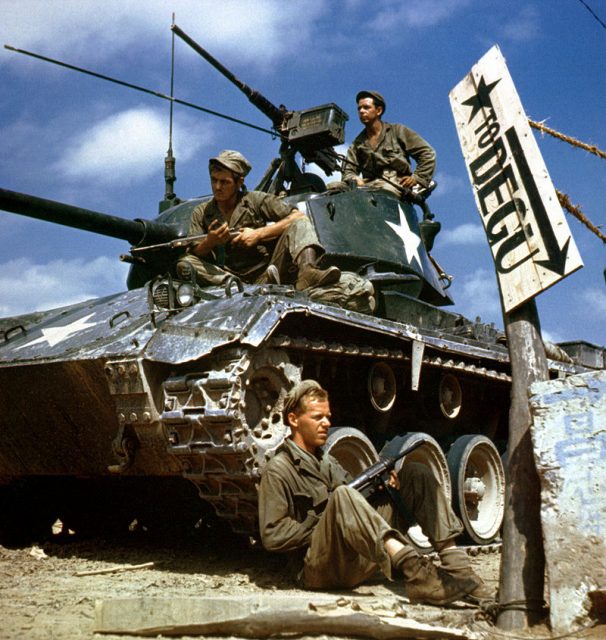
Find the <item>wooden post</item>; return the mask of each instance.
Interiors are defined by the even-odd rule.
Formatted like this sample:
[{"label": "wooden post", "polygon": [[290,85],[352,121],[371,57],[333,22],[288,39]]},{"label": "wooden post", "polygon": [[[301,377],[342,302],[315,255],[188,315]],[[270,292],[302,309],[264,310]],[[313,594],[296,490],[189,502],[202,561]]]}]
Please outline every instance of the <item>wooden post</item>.
[{"label": "wooden post", "polygon": [[499,593],[499,604],[504,607],[498,614],[497,625],[504,630],[520,629],[540,622],[543,616],[544,569],[545,563],[540,516],[540,485],[534,461],[530,429],[531,419],[528,398],[528,387],[533,382],[548,379],[548,367],[540,332],[540,327],[535,301],[531,300],[504,316],[509,348],[512,376],[512,385],[506,472],[507,483]]},{"label": "wooden post", "polygon": [[527,390],[532,382],[548,380],[548,369],[534,297],[583,265],[516,90],[500,50],[495,46],[484,55],[471,71],[450,93],[450,101],[474,194],[494,260],[509,345],[512,380],[512,403],[510,408],[506,500],[503,535],[503,549],[500,581],[498,626],[508,630],[523,628],[541,620],[545,563],[540,520],[540,485],[534,462],[530,428],[531,422]]}]

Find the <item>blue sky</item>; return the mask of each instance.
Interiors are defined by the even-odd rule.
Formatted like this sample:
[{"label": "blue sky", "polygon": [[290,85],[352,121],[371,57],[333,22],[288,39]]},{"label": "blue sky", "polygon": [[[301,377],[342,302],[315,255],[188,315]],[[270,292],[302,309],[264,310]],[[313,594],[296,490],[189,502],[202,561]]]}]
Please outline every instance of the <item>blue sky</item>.
[{"label": "blue sky", "polygon": [[[500,46],[528,117],[605,150],[604,104],[606,96],[606,30],[579,0],[380,0],[370,3],[357,0],[223,0],[118,0],[1,0],[0,41],[165,93],[170,91],[171,14],[175,11],[177,24],[251,86],[276,103],[298,110],[334,101],[350,115],[345,142],[351,142],[360,129],[353,98],[360,88],[378,89],[387,99],[387,121],[402,122],[423,135],[437,150],[437,188],[429,203],[443,226],[432,255],[454,278],[451,290],[457,312],[503,326],[492,259],[472,194],[447,95],[494,43]],[[164,193],[164,158],[168,145],[169,102],[0,49],[0,140],[0,187],[129,218],[153,218]],[[118,258],[128,247],[125,242],[0,212],[0,317],[53,307],[123,290],[127,268]],[[603,273],[606,263],[604,243],[569,215],[565,216],[586,266],[536,298],[545,338],[555,341],[581,339],[605,345],[606,289]],[[254,165],[247,184],[254,187],[278,149],[271,136],[176,105],[172,148],[177,159],[176,193],[183,199],[208,193],[207,158],[225,148],[240,149]],[[595,225],[605,225],[606,161],[550,137],[534,133],[555,187],[569,196]],[[220,74],[177,38],[175,97],[263,126],[270,123]],[[606,22],[606,0],[590,0],[587,4]]]}]

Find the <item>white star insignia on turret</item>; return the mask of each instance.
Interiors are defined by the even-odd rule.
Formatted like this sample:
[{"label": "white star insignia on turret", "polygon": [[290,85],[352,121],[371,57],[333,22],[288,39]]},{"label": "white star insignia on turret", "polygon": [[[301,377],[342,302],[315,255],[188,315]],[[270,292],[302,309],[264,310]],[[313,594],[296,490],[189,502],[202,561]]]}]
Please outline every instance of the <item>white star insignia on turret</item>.
[{"label": "white star insignia on turret", "polygon": [[94,315],[94,312],[67,325],[41,329],[42,335],[39,337],[16,348],[16,350],[32,346],[39,343],[46,342],[52,347],[67,338],[73,334],[89,327],[95,326],[96,323],[85,322]]},{"label": "white star insignia on turret", "polygon": [[398,205],[400,220],[400,224],[397,225],[389,221],[385,221],[403,241],[407,261],[412,265],[412,261],[415,257],[420,268],[422,268],[421,260],[419,255],[418,248],[421,243],[420,237],[414,233],[411,230],[401,205]]}]

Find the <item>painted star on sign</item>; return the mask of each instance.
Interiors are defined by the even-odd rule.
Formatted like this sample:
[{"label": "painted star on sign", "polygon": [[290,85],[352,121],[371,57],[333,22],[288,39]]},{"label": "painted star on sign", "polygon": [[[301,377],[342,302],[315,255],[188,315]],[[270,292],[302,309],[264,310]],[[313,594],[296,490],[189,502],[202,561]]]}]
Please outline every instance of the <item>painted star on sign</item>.
[{"label": "painted star on sign", "polygon": [[94,315],[94,312],[67,325],[42,329],[42,335],[34,340],[18,347],[15,350],[21,349],[25,347],[29,347],[39,343],[46,342],[52,347],[74,334],[89,327],[95,326],[96,323],[90,323],[86,321]]},{"label": "painted star on sign", "polygon": [[468,122],[471,122],[477,113],[484,108],[492,110],[493,107],[490,95],[491,92],[501,79],[499,79],[487,85],[483,76],[482,76],[478,84],[476,94],[461,103],[472,108]]},{"label": "painted star on sign", "polygon": [[419,236],[412,232],[408,223],[401,205],[398,205],[400,220],[400,224],[398,225],[386,220],[386,224],[390,226],[398,236],[402,239],[406,255],[407,260],[412,266],[412,260],[416,258],[419,267],[422,268],[420,256],[418,250],[421,240]]}]

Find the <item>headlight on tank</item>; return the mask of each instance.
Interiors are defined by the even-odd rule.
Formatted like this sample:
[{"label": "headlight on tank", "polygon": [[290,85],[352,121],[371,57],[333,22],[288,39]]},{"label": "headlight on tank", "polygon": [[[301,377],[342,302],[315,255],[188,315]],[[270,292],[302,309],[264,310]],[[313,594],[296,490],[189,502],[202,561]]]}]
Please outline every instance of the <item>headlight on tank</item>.
[{"label": "headlight on tank", "polygon": [[190,283],[185,283],[180,285],[177,289],[176,293],[176,297],[178,304],[184,307],[189,306],[194,302],[195,297],[194,286]]}]

